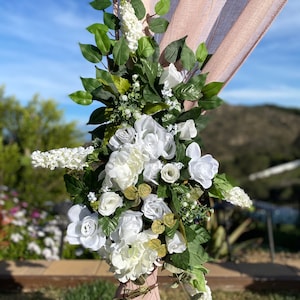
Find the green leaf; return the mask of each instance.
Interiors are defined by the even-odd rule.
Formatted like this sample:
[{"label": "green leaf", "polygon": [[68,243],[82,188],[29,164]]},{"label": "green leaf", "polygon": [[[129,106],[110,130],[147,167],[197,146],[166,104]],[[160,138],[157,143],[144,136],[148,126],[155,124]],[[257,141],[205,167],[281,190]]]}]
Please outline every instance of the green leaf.
[{"label": "green leaf", "polygon": [[126,79],[115,75],[111,75],[113,82],[117,89],[120,94],[125,94],[131,86],[130,82]]},{"label": "green leaf", "polygon": [[173,90],[174,94],[176,98],[182,101],[185,100],[194,101],[199,99],[203,96],[202,95],[201,89],[200,89],[192,83],[188,82],[189,83],[181,83],[176,86]]},{"label": "green leaf", "polygon": [[193,51],[184,43],[180,57],[182,64],[185,69],[189,71],[193,69],[196,63],[196,59]]},{"label": "green leaf", "polygon": [[224,85],[224,83],[222,82],[211,82],[209,83],[203,87],[202,92],[204,97],[209,98],[210,98],[218,94]]},{"label": "green leaf", "polygon": [[91,94],[92,94],[93,99],[101,102],[107,106],[111,106],[111,102],[116,96],[110,91],[106,89],[102,86],[99,86],[98,88],[94,90]]},{"label": "green leaf", "polygon": [[101,124],[108,121],[109,119],[109,115],[111,112],[111,110],[110,110],[105,107],[99,107],[91,113],[89,120],[87,124],[92,125],[97,124]]},{"label": "green leaf", "polygon": [[120,27],[120,21],[115,15],[110,13],[104,12],[103,15],[103,20],[105,25],[109,28],[113,30],[118,30]]},{"label": "green leaf", "polygon": [[84,88],[88,93],[92,93],[92,91],[99,87],[101,84],[98,79],[92,78],[86,78],[80,77],[82,84]]},{"label": "green leaf", "polygon": [[106,33],[108,32],[109,28],[104,24],[99,23],[95,23],[93,24],[88,27],[87,28],[88,31],[93,34],[96,34],[97,31],[102,31]]},{"label": "green leaf", "polygon": [[202,110],[202,108],[200,107],[194,107],[188,111],[184,112],[177,118],[177,122],[184,122],[190,119],[196,120],[201,114]]},{"label": "green leaf", "polygon": [[168,197],[167,190],[167,186],[165,185],[158,185],[157,190],[157,195],[159,198],[163,198],[163,199]]},{"label": "green leaf", "polygon": [[95,9],[99,10],[103,10],[107,8],[112,5],[111,1],[109,0],[95,0],[91,2],[90,1],[90,5]]},{"label": "green leaf", "polygon": [[143,113],[150,115],[152,115],[163,110],[169,109],[168,108],[169,106],[167,104],[163,103],[147,103],[143,109]]},{"label": "green leaf", "polygon": [[102,84],[107,85],[112,84],[113,82],[112,77],[111,79],[111,75],[108,71],[98,68],[97,66],[96,69],[96,78],[100,80]]},{"label": "green leaf", "polygon": [[223,100],[217,96],[214,96],[209,99],[200,99],[198,102],[198,106],[204,108],[202,109],[206,110],[214,109],[220,106],[223,102]]},{"label": "green leaf", "polygon": [[113,56],[114,60],[117,65],[123,65],[128,61],[130,54],[130,50],[124,37],[121,37],[115,44],[113,48]]},{"label": "green leaf", "polygon": [[197,61],[202,65],[203,63],[206,59],[208,55],[208,51],[206,47],[205,43],[201,43],[197,48],[196,53],[195,53]]},{"label": "green leaf", "polygon": [[96,30],[95,35],[95,40],[96,44],[100,51],[101,51],[102,55],[107,55],[109,52],[111,45],[111,44],[110,40],[105,31],[101,30]]},{"label": "green leaf", "polygon": [[68,96],[76,103],[82,105],[89,105],[93,102],[92,97],[92,96],[89,92],[83,91],[77,91],[73,93]]},{"label": "green leaf", "polygon": [[166,226],[165,231],[166,236],[169,236],[167,237],[173,238],[179,226],[179,224],[178,220],[176,220],[176,224],[171,228],[170,228]]},{"label": "green leaf", "polygon": [[89,61],[93,63],[97,63],[101,61],[102,60],[102,56],[101,53],[98,48],[93,45],[89,44],[83,44],[79,43],[80,48],[83,56]]},{"label": "green leaf", "polygon": [[155,92],[152,89],[149,85],[145,85],[143,89],[143,97],[146,102],[153,103],[160,103],[162,100],[160,96]]},{"label": "green leaf", "polygon": [[152,45],[150,37],[144,36],[145,37],[141,37],[138,41],[138,47],[137,52],[139,55],[139,56],[147,58],[148,57],[152,55],[155,51],[154,47]]},{"label": "green leaf", "polygon": [[167,14],[170,9],[170,0],[160,0],[160,1],[156,3],[155,8],[155,13],[161,16],[162,15],[163,15]]},{"label": "green leaf", "polygon": [[99,219],[99,223],[102,229],[103,233],[107,236],[109,236],[116,228],[118,224],[118,221],[119,217],[116,217],[116,216],[112,218],[110,217],[103,217]]},{"label": "green leaf", "polygon": [[227,178],[225,174],[218,174],[214,177],[213,184],[209,190],[209,196],[212,197],[220,199],[222,199],[224,198],[223,194],[233,188],[233,186],[229,180]]},{"label": "green leaf", "polygon": [[157,77],[158,67],[157,63],[152,63],[151,61],[147,60],[146,60],[142,58],[141,60],[143,69],[143,73],[145,73],[147,77],[148,81],[148,82],[153,89],[154,91],[154,87],[153,85],[156,78]]},{"label": "green leaf", "polygon": [[64,177],[64,179],[67,191],[71,196],[75,196],[80,194],[84,189],[85,191],[86,186],[84,184],[81,180],[79,180],[73,176],[72,176],[69,174],[65,174]]},{"label": "green leaf", "polygon": [[175,211],[179,214],[179,213],[181,209],[181,204],[179,198],[178,200],[178,195],[176,191],[176,190],[170,188],[171,194],[172,196],[171,197],[172,205]]},{"label": "green leaf", "polygon": [[91,131],[88,132],[92,135],[93,140],[95,138],[98,138],[102,140],[103,139],[106,127],[106,124],[103,124],[99,126]]},{"label": "green leaf", "polygon": [[166,31],[169,24],[168,20],[164,19],[166,18],[159,17],[158,18],[154,18],[150,19],[149,23],[149,27],[152,32],[157,33],[164,33]]},{"label": "green leaf", "polygon": [[180,57],[183,45],[184,45],[186,37],[183,38],[175,41],[174,41],[171,43],[165,48],[164,55],[165,60],[166,60],[170,63],[175,63]]},{"label": "green leaf", "polygon": [[142,1],[140,0],[131,0],[130,2],[135,12],[136,18],[137,16],[138,20],[140,20],[144,18],[146,14],[146,10]]}]

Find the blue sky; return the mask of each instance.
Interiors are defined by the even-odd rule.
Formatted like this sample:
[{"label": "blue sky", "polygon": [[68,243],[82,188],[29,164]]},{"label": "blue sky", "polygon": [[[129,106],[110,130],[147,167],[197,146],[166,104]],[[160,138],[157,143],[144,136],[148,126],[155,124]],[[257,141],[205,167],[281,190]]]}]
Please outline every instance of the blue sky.
[{"label": "blue sky", "polygon": [[[86,123],[91,112],[95,109],[97,104],[85,107],[77,105],[70,100],[67,95],[82,88],[79,77],[94,77],[94,66],[84,59],[81,54],[78,43],[94,43],[93,37],[85,28],[93,23],[102,21],[100,13],[89,6],[90,1],[80,0],[12,0],[0,2],[0,85],[5,85],[5,96],[14,95],[21,103],[25,103],[32,98],[34,94],[39,94],[42,99],[54,99],[65,112],[66,121],[76,120],[80,124]],[[299,17],[300,7],[300,0],[289,0],[284,8],[262,40],[220,95],[227,102],[234,105],[257,105],[267,103],[288,107],[300,107],[300,21]]]}]

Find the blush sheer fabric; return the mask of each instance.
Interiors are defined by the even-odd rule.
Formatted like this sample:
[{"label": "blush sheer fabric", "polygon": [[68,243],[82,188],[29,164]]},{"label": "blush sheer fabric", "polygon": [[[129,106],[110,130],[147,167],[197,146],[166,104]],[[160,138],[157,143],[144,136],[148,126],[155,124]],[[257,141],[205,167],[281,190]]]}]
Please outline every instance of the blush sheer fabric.
[{"label": "blush sheer fabric", "polygon": [[[166,33],[162,36],[157,36],[162,50],[171,42],[187,35],[187,44],[194,51],[201,42],[205,42],[212,57],[203,70],[204,73],[210,72],[206,82],[219,81],[227,83],[242,64],[261,39],[273,21],[285,4],[287,0],[197,0],[171,0],[171,7],[168,17],[170,23]],[[159,1],[155,0],[142,0],[149,15],[154,15],[154,5]]]}]

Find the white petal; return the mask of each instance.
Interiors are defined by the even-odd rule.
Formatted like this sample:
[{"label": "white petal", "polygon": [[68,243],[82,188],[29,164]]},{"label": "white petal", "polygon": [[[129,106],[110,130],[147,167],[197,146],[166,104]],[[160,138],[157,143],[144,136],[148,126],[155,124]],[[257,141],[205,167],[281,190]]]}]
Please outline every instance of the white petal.
[{"label": "white petal", "polygon": [[194,142],[192,143],[187,147],[186,152],[186,156],[187,156],[193,159],[201,157],[201,151],[200,146],[196,143]]}]

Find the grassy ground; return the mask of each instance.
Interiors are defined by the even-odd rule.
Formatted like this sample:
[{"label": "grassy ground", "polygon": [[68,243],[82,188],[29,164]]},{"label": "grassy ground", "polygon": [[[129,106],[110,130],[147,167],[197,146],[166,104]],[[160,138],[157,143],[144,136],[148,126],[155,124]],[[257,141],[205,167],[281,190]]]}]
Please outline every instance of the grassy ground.
[{"label": "grassy ground", "polygon": [[[75,288],[63,290],[49,288],[33,292],[21,293],[0,293],[0,300],[112,300],[115,292],[115,285],[103,282],[97,282],[92,284],[80,286]],[[300,296],[299,292],[287,291],[278,291],[274,292],[266,291],[259,292],[243,291],[235,292],[213,291],[212,295],[214,300],[300,300]],[[183,290],[179,288],[175,289],[171,289],[167,284],[160,287],[161,300],[188,300],[188,298]]]}]

